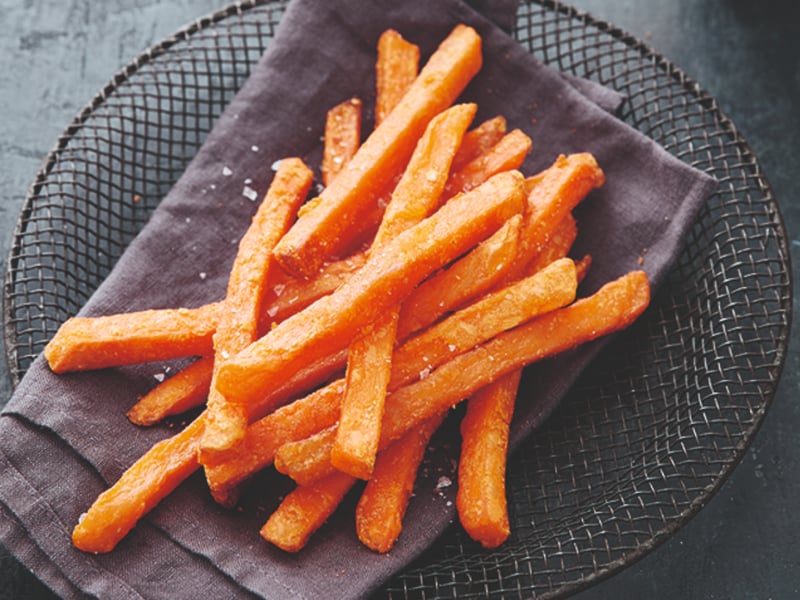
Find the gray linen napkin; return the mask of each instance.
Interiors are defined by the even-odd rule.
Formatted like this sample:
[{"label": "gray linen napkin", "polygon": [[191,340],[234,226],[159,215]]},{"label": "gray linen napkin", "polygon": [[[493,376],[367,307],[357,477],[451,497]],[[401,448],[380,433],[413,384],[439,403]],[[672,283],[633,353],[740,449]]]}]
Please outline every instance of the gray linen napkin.
[{"label": "gray linen napkin", "polygon": [[[272,43],[245,85],[219,120],[200,152],[82,312],[91,315],[149,308],[200,304],[221,298],[236,244],[256,206],[241,193],[248,178],[261,196],[269,182],[273,161],[294,154],[317,166],[326,108],[356,94],[368,105],[373,97],[374,50],[378,34],[390,26],[400,31],[428,55],[458,22],[476,27],[484,39],[484,68],[463,96],[479,104],[478,120],[499,114],[534,138],[534,149],[523,169],[531,174],[549,165],[559,153],[591,151],[607,174],[608,183],[585,202],[580,211],[581,249],[591,251],[595,261],[584,286],[587,293],[637,265],[643,247],[649,249],[644,267],[657,286],[678,253],[685,234],[712,188],[714,181],[673,158],[591,101],[592,85],[579,92],[569,81],[528,55],[502,29],[460,0],[394,2],[387,0],[369,2],[293,0]],[[73,599],[85,594],[114,598],[199,597],[360,597],[374,590],[431,544],[454,519],[454,488],[434,489],[440,474],[452,475],[448,451],[437,450],[411,504],[402,537],[389,555],[376,555],[359,544],[354,535],[351,497],[299,555],[287,555],[263,542],[257,532],[290,484],[270,470],[256,477],[239,510],[225,511],[211,501],[199,472],[164,501],[109,555],[91,556],[72,549],[68,534],[89,503],[155,442],[174,432],[168,426],[138,429],[128,423],[124,413],[166,367],[158,364],[62,376],[52,375],[41,358],[34,363],[0,418],[0,499],[3,514],[0,541],[60,595]],[[597,344],[553,362],[559,367],[536,372],[536,394],[526,387],[521,394],[512,440],[515,445],[547,416],[601,345]],[[613,95],[600,102],[611,110],[619,97]]]}]

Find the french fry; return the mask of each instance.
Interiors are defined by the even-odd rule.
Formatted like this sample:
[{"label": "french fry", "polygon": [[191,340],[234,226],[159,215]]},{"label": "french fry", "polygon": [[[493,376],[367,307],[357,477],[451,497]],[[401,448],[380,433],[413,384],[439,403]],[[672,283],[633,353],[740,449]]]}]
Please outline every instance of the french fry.
[{"label": "french fry", "polygon": [[326,121],[324,137],[323,156],[321,169],[323,184],[327,186],[354,156],[361,142],[361,121],[362,101],[357,98],[352,98],[337,105],[328,111]]},{"label": "french fry", "polygon": [[359,329],[402,300],[424,278],[499,229],[506,220],[521,211],[523,178],[517,171],[497,175],[478,188],[448,203],[431,216],[398,236],[382,251],[370,257],[366,265],[332,294],[323,298],[279,324],[264,336],[221,365],[218,372],[217,384],[222,394],[231,401],[244,405],[262,396],[278,385],[283,375],[349,344]]},{"label": "french fry", "polygon": [[162,309],[141,311],[98,317],[77,317],[69,319],[61,326],[45,348],[44,355],[51,369],[56,373],[97,369],[184,357],[210,355],[213,348],[213,338],[222,303],[214,303],[197,308]]},{"label": "french fry", "polygon": [[431,119],[454,101],[482,65],[481,39],[472,28],[459,24],[434,53],[398,105],[364,142],[348,165],[320,195],[321,199],[312,210],[303,214],[276,247],[274,253],[284,270],[295,275],[306,277],[313,275],[322,263],[329,258],[346,237],[345,232],[358,222],[359,217],[403,168],[411,155],[418,139]]},{"label": "french fry", "polygon": [[197,460],[197,446],[204,428],[203,418],[198,418],[177,435],[156,444],[129,468],[115,484],[100,495],[74,528],[72,535],[73,544],[81,550],[93,553],[109,553],[134,526],[142,516],[148,512],[200,466]]},{"label": "french fry", "polygon": [[376,455],[386,391],[391,371],[391,358],[395,340],[398,312],[396,308],[389,308],[386,314],[379,316],[377,322],[362,329],[360,334],[349,346],[345,390],[335,442],[332,449],[332,462],[340,470],[361,479],[367,479],[371,473]]},{"label": "french fry", "polygon": [[495,548],[505,541],[510,533],[505,486],[506,463],[510,425],[522,370],[517,370],[505,375],[476,392],[467,402],[467,409],[461,423],[461,447],[458,471],[458,487],[456,503],[461,524],[472,539],[479,541],[485,548]]},{"label": "french fry", "polygon": [[[63,372],[74,370],[81,360],[79,353],[89,358],[91,364],[98,364],[94,352],[106,357],[104,367],[121,366],[117,361],[130,357],[130,352],[115,353],[115,348],[123,348],[129,343],[135,344],[140,332],[150,330],[152,338],[167,339],[177,331],[186,344],[208,355],[213,352],[212,337],[217,325],[220,302],[193,309],[177,309],[190,323],[181,330],[171,316],[174,309],[160,309],[138,313],[124,313],[103,317],[86,318],[80,334],[75,330],[69,333],[69,342],[66,329],[59,334],[62,347],[54,357],[54,363],[61,367]],[[404,302],[398,327],[397,338],[404,339],[414,332],[424,328],[448,311],[491,288],[502,279],[516,255],[521,216],[514,216],[493,235],[451,266],[423,282]],[[308,280],[281,277],[270,289],[271,299],[261,312],[259,330],[265,334],[272,326],[304,308],[318,299],[331,293],[366,262],[366,254],[360,253],[326,265],[316,277]],[[180,356],[163,356],[165,345],[151,344],[137,353],[137,362],[147,362]],[[144,319],[141,326],[119,326],[123,321]],[[106,330],[116,331],[115,336],[102,336]],[[187,351],[173,351],[169,353],[180,355]],[[84,344],[92,344],[91,348],[82,349]],[[63,360],[64,355],[70,355],[71,359]]]},{"label": "french fry", "polygon": [[[457,506],[462,526],[471,537],[487,548],[494,548],[503,543],[510,533],[505,490],[506,459],[509,430],[522,369],[507,374],[478,391],[468,400],[466,413],[461,426],[462,440],[461,455],[459,463]],[[542,250],[534,258],[525,270],[529,273],[536,273],[566,256],[577,236],[577,226],[574,218],[570,212],[561,222]],[[575,265],[577,282],[582,280],[588,265],[582,262]]]},{"label": "french fry", "polygon": [[516,278],[526,272],[526,267],[535,256],[540,253],[561,222],[591,191],[604,183],[605,177],[593,156],[587,153],[579,153],[566,156],[559,156],[553,165],[537,176],[538,181],[535,185],[525,182],[530,191],[528,195],[528,207],[522,229],[516,264],[507,277]]},{"label": "french fry", "polygon": [[230,273],[224,305],[214,336],[214,367],[207,404],[206,427],[200,448],[200,460],[202,464],[205,453],[223,451],[243,437],[248,421],[247,409],[238,404],[229,402],[219,391],[216,384],[220,366],[232,355],[250,344],[258,337],[259,317],[269,278],[269,271],[272,264],[272,249],[288,228],[298,208],[306,198],[313,179],[313,172],[299,158],[283,158],[271,184],[250,225],[242,238]]},{"label": "french fry", "polygon": [[463,257],[454,262],[451,266],[435,274],[417,287],[402,304],[396,337],[399,340],[405,340],[412,334],[425,328],[447,312],[465,303],[490,289],[502,280],[513,264],[517,254],[517,248],[522,220],[522,215],[516,215],[505,223],[502,228]]},{"label": "french fry", "polygon": [[[387,390],[392,392],[412,382],[457,354],[484,342],[501,331],[568,302],[574,297],[575,288],[570,261],[567,260],[531,277],[529,281],[515,284],[511,293],[501,290],[456,313],[438,325],[422,333],[410,342],[411,346],[401,345],[395,352],[392,359],[392,375]],[[272,462],[276,448],[289,441],[299,441],[336,423],[339,417],[338,407],[344,382],[339,380],[318,391],[292,403],[250,426],[240,447],[227,454],[216,472],[216,486],[230,488]],[[517,315],[517,319],[492,316],[491,311],[501,309]],[[296,415],[297,428],[284,418],[283,412]],[[529,312],[510,306],[515,300],[527,307]],[[474,326],[475,317],[494,327]],[[316,428],[309,426],[312,421]]]},{"label": "french fry", "polygon": [[501,140],[506,133],[507,124],[505,118],[500,115],[483,122],[475,128],[467,132],[464,137],[460,148],[453,160],[451,167],[451,172],[456,172],[470,162],[487,152]]},{"label": "french fry", "polygon": [[[417,381],[392,392],[386,399],[379,451],[384,449],[410,429],[461,401],[500,377],[526,366],[627,327],[642,313],[649,303],[650,289],[646,274],[641,271],[633,271],[604,286],[590,297],[579,300],[567,307],[552,311],[515,328],[500,334],[491,340],[450,360]],[[321,451],[312,459],[291,463],[280,447],[275,457],[281,456],[281,471],[295,479],[307,482],[335,470],[329,459],[325,460]],[[298,454],[301,445],[298,441],[291,450]],[[470,377],[464,377],[463,373],[470,373]]]},{"label": "french fry", "polygon": [[[545,268],[541,272],[487,296],[456,313],[402,345],[393,355],[391,376],[388,386],[389,398],[403,387],[418,379],[424,379],[454,357],[537,315],[545,314],[574,300],[577,283],[574,264],[568,259],[562,259]],[[321,457],[330,450],[336,429],[332,428],[326,432],[279,447],[275,455],[275,467],[302,484],[308,484],[330,471],[334,466],[329,460],[323,469],[319,464]]]},{"label": "french fry", "polygon": [[449,199],[457,193],[470,190],[479,185],[495,174],[505,171],[519,168],[532,148],[532,140],[520,130],[516,129],[506,135],[494,146],[471,161],[452,174],[442,196],[443,200]]},{"label": "french fry", "polygon": [[380,36],[377,46],[376,73],[376,92],[375,123],[377,127],[388,115],[400,101],[416,78],[418,73],[420,54],[419,48],[406,40],[396,30],[388,29]]},{"label": "french fry", "polygon": [[444,418],[444,414],[425,421],[419,428],[413,428],[379,454],[375,466],[374,472],[364,488],[356,508],[356,529],[359,540],[369,548],[375,551],[384,553],[390,550],[401,533],[403,519],[413,490],[417,472],[430,439]]},{"label": "french fry", "polygon": [[210,388],[213,370],[214,357],[205,357],[196,361],[171,377],[160,383],[144,396],[128,411],[127,416],[132,423],[144,426],[152,425],[159,422],[168,416],[178,415],[191,409],[201,406],[205,403]]},{"label": "french fry", "polygon": [[[361,479],[367,479],[373,467],[380,431],[384,400],[391,371],[391,359],[400,307],[394,305],[367,327],[350,345],[347,373],[347,383],[336,441],[332,453],[332,461],[338,469]],[[477,109],[475,104],[460,104],[447,109],[432,119],[418,143],[408,165],[394,191],[370,250],[370,254],[380,252],[399,234],[417,224],[435,209],[448,177],[452,160]]]},{"label": "french fry", "polygon": [[312,534],[319,529],[335,510],[356,481],[352,476],[336,472],[310,486],[299,486],[287,495],[260,531],[261,536],[267,541],[287,552],[297,552],[304,548]]}]

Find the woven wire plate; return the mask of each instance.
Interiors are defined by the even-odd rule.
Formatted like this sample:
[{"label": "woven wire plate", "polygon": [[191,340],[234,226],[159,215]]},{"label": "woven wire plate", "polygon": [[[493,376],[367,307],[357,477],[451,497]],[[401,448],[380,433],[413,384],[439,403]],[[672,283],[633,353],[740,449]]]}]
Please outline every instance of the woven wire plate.
[{"label": "woven wire plate", "polygon": [[[673,271],[645,315],[590,368],[547,422],[510,460],[508,479],[512,536],[499,551],[483,551],[456,526],[410,568],[393,579],[378,595],[394,598],[558,597],[575,591],[630,564],[671,535],[708,500],[743,456],[773,397],[787,348],[792,303],[787,240],[777,204],[752,151],[713,99],[672,64],[620,30],[562,4],[545,0],[520,5],[515,36],[532,54],[559,69],[610,86],[628,97],[619,117],[686,162],[717,177],[719,187],[702,212]],[[60,324],[83,305],[195,154],[215,120],[242,84],[271,39],[285,8],[283,1],[239,3],[194,23],[148,51],[117,75],[65,130],[32,185],[18,222],[4,282],[4,330],[10,374],[15,385]]]}]

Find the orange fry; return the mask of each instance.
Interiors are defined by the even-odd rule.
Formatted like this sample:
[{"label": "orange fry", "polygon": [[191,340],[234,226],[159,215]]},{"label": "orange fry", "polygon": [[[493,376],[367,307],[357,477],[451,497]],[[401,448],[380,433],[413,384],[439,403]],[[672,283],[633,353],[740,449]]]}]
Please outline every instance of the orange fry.
[{"label": "orange fry", "polygon": [[490,289],[503,279],[516,257],[522,216],[516,215],[507,221],[505,225],[493,235],[446,269],[437,273],[418,286],[402,304],[396,339],[405,340],[412,334],[425,328],[447,312],[465,303]]},{"label": "orange fry", "polygon": [[506,133],[507,124],[505,118],[501,116],[497,116],[482,123],[475,128],[467,132],[464,137],[460,148],[453,160],[451,169],[454,173],[459,170],[467,164],[486,152],[487,152],[501,140]]},{"label": "orange fry", "polygon": [[356,481],[353,477],[343,473],[334,473],[310,486],[299,486],[287,495],[260,531],[262,538],[287,552],[298,552],[306,545],[311,535],[320,528],[338,506]]},{"label": "orange fry", "polygon": [[[394,344],[399,308],[395,306],[389,309],[366,328],[350,345],[347,374],[347,383],[336,441],[331,458],[338,469],[362,479],[368,479],[375,460],[385,397],[391,369],[391,357]],[[434,210],[447,180],[452,159],[477,109],[475,104],[460,104],[447,109],[432,119],[418,143],[406,169],[396,187],[370,250],[371,254],[379,252],[399,234],[417,224]]]},{"label": "orange fry", "polygon": [[388,29],[380,36],[377,46],[376,75],[376,94],[375,125],[378,126],[388,115],[400,101],[416,78],[418,73],[420,54],[419,47],[405,40],[396,30]]},{"label": "orange fry", "polygon": [[44,354],[52,370],[57,373],[95,369],[191,356],[211,355],[213,345],[212,340],[222,303],[214,303],[197,308],[188,308],[149,310],[98,317],[77,317],[69,319],[63,324],[45,348]]},{"label": "orange fry", "polygon": [[214,369],[207,404],[206,429],[202,439],[200,459],[203,463],[203,454],[210,451],[221,451],[229,448],[244,435],[248,421],[247,411],[239,405],[230,402],[218,391],[216,383],[220,364],[258,338],[259,316],[267,286],[272,260],[272,249],[287,229],[299,207],[306,198],[313,179],[313,172],[298,158],[283,158],[266,195],[242,238],[230,272],[226,296],[214,337]]},{"label": "orange fry", "polygon": [[93,553],[110,552],[123,537],[132,529],[139,519],[165,497],[198,468],[196,448],[204,427],[203,419],[199,418],[177,435],[156,444],[129,468],[115,484],[100,495],[74,528],[72,535],[73,544],[81,550]]},{"label": "orange fry", "polygon": [[559,156],[553,165],[537,176],[538,184],[529,187],[528,204],[522,231],[516,264],[510,277],[518,277],[526,271],[526,267],[543,248],[561,223],[578,203],[582,201],[590,191],[602,185],[606,179],[592,154],[580,153],[566,156]]},{"label": "orange fry", "polygon": [[144,426],[152,425],[159,422],[168,416],[177,415],[204,404],[208,395],[211,383],[214,357],[206,357],[198,360],[159,384],[146,394],[128,411],[127,416],[132,423]]},{"label": "orange fry", "polygon": [[402,523],[413,489],[418,469],[430,439],[444,418],[443,414],[426,421],[418,428],[413,428],[384,450],[378,455],[373,474],[367,483],[356,507],[356,529],[359,540],[372,550],[383,553],[388,552],[394,544],[402,530]]},{"label": "orange fry", "polygon": [[337,105],[328,111],[326,120],[321,171],[323,184],[327,186],[352,158],[355,154],[360,144],[361,139],[361,116],[362,102],[357,98],[352,98]]},{"label": "orange fry", "polygon": [[495,145],[462,167],[451,175],[443,194],[443,199],[448,199],[460,191],[468,191],[481,184],[494,174],[508,170],[519,168],[530,151],[532,146],[531,139],[520,130],[516,129],[506,135]]},{"label": "orange fry", "polygon": [[518,370],[501,377],[478,391],[468,400],[466,413],[461,423],[461,434],[462,440],[458,471],[458,487],[456,503],[461,524],[472,539],[479,541],[485,548],[495,548],[505,541],[510,533],[505,486],[506,462],[510,425],[522,370]]},{"label": "orange fry", "polygon": [[367,479],[371,473],[376,454],[385,397],[391,371],[391,358],[395,340],[398,312],[396,308],[389,308],[386,314],[379,316],[375,323],[362,329],[360,335],[349,345],[345,392],[341,409],[340,422],[332,452],[332,463],[340,470],[361,479]]},{"label": "orange fry", "polygon": [[[634,271],[604,286],[592,296],[579,300],[567,307],[555,310],[499,335],[474,349],[453,358],[417,381],[392,392],[386,399],[379,450],[383,450],[407,431],[429,418],[446,410],[495,380],[528,364],[547,358],[627,327],[642,313],[649,303],[650,291],[646,273]],[[335,470],[328,457],[326,461],[322,451],[312,460],[308,459],[292,464],[282,455],[282,471],[297,480],[307,481],[311,478]],[[297,442],[294,451],[299,450],[301,442]],[[464,373],[470,373],[470,377],[463,377]],[[275,456],[281,455],[282,447]]]},{"label": "orange fry", "polygon": [[286,372],[290,372],[349,344],[359,329],[407,296],[420,281],[499,229],[506,220],[521,211],[523,179],[518,172],[510,172],[497,175],[475,190],[449,202],[431,216],[398,236],[383,250],[370,257],[366,265],[332,294],[319,300],[301,312],[280,323],[268,333],[220,366],[217,382],[220,391],[231,401],[246,405],[278,385]]},{"label": "orange fry", "polygon": [[347,239],[346,232],[359,222],[360,216],[383,191],[386,186],[404,167],[412,153],[415,145],[430,120],[455,100],[482,64],[481,39],[473,29],[459,24],[434,53],[398,105],[364,142],[348,165],[320,195],[320,200],[312,210],[304,213],[276,247],[274,253],[286,272],[306,277],[314,274],[322,263],[337,251],[337,244]]}]

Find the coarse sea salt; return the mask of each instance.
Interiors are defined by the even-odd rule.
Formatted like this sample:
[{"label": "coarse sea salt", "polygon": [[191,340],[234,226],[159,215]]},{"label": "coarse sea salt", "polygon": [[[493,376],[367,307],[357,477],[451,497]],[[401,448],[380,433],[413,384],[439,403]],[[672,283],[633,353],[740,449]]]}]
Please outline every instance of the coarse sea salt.
[{"label": "coarse sea salt", "polygon": [[247,198],[252,201],[256,201],[258,194],[256,190],[247,185],[246,185],[243,190],[242,194]]},{"label": "coarse sea salt", "polygon": [[222,170],[223,177],[224,176],[230,176],[234,173],[233,172],[228,166],[224,166]]}]

